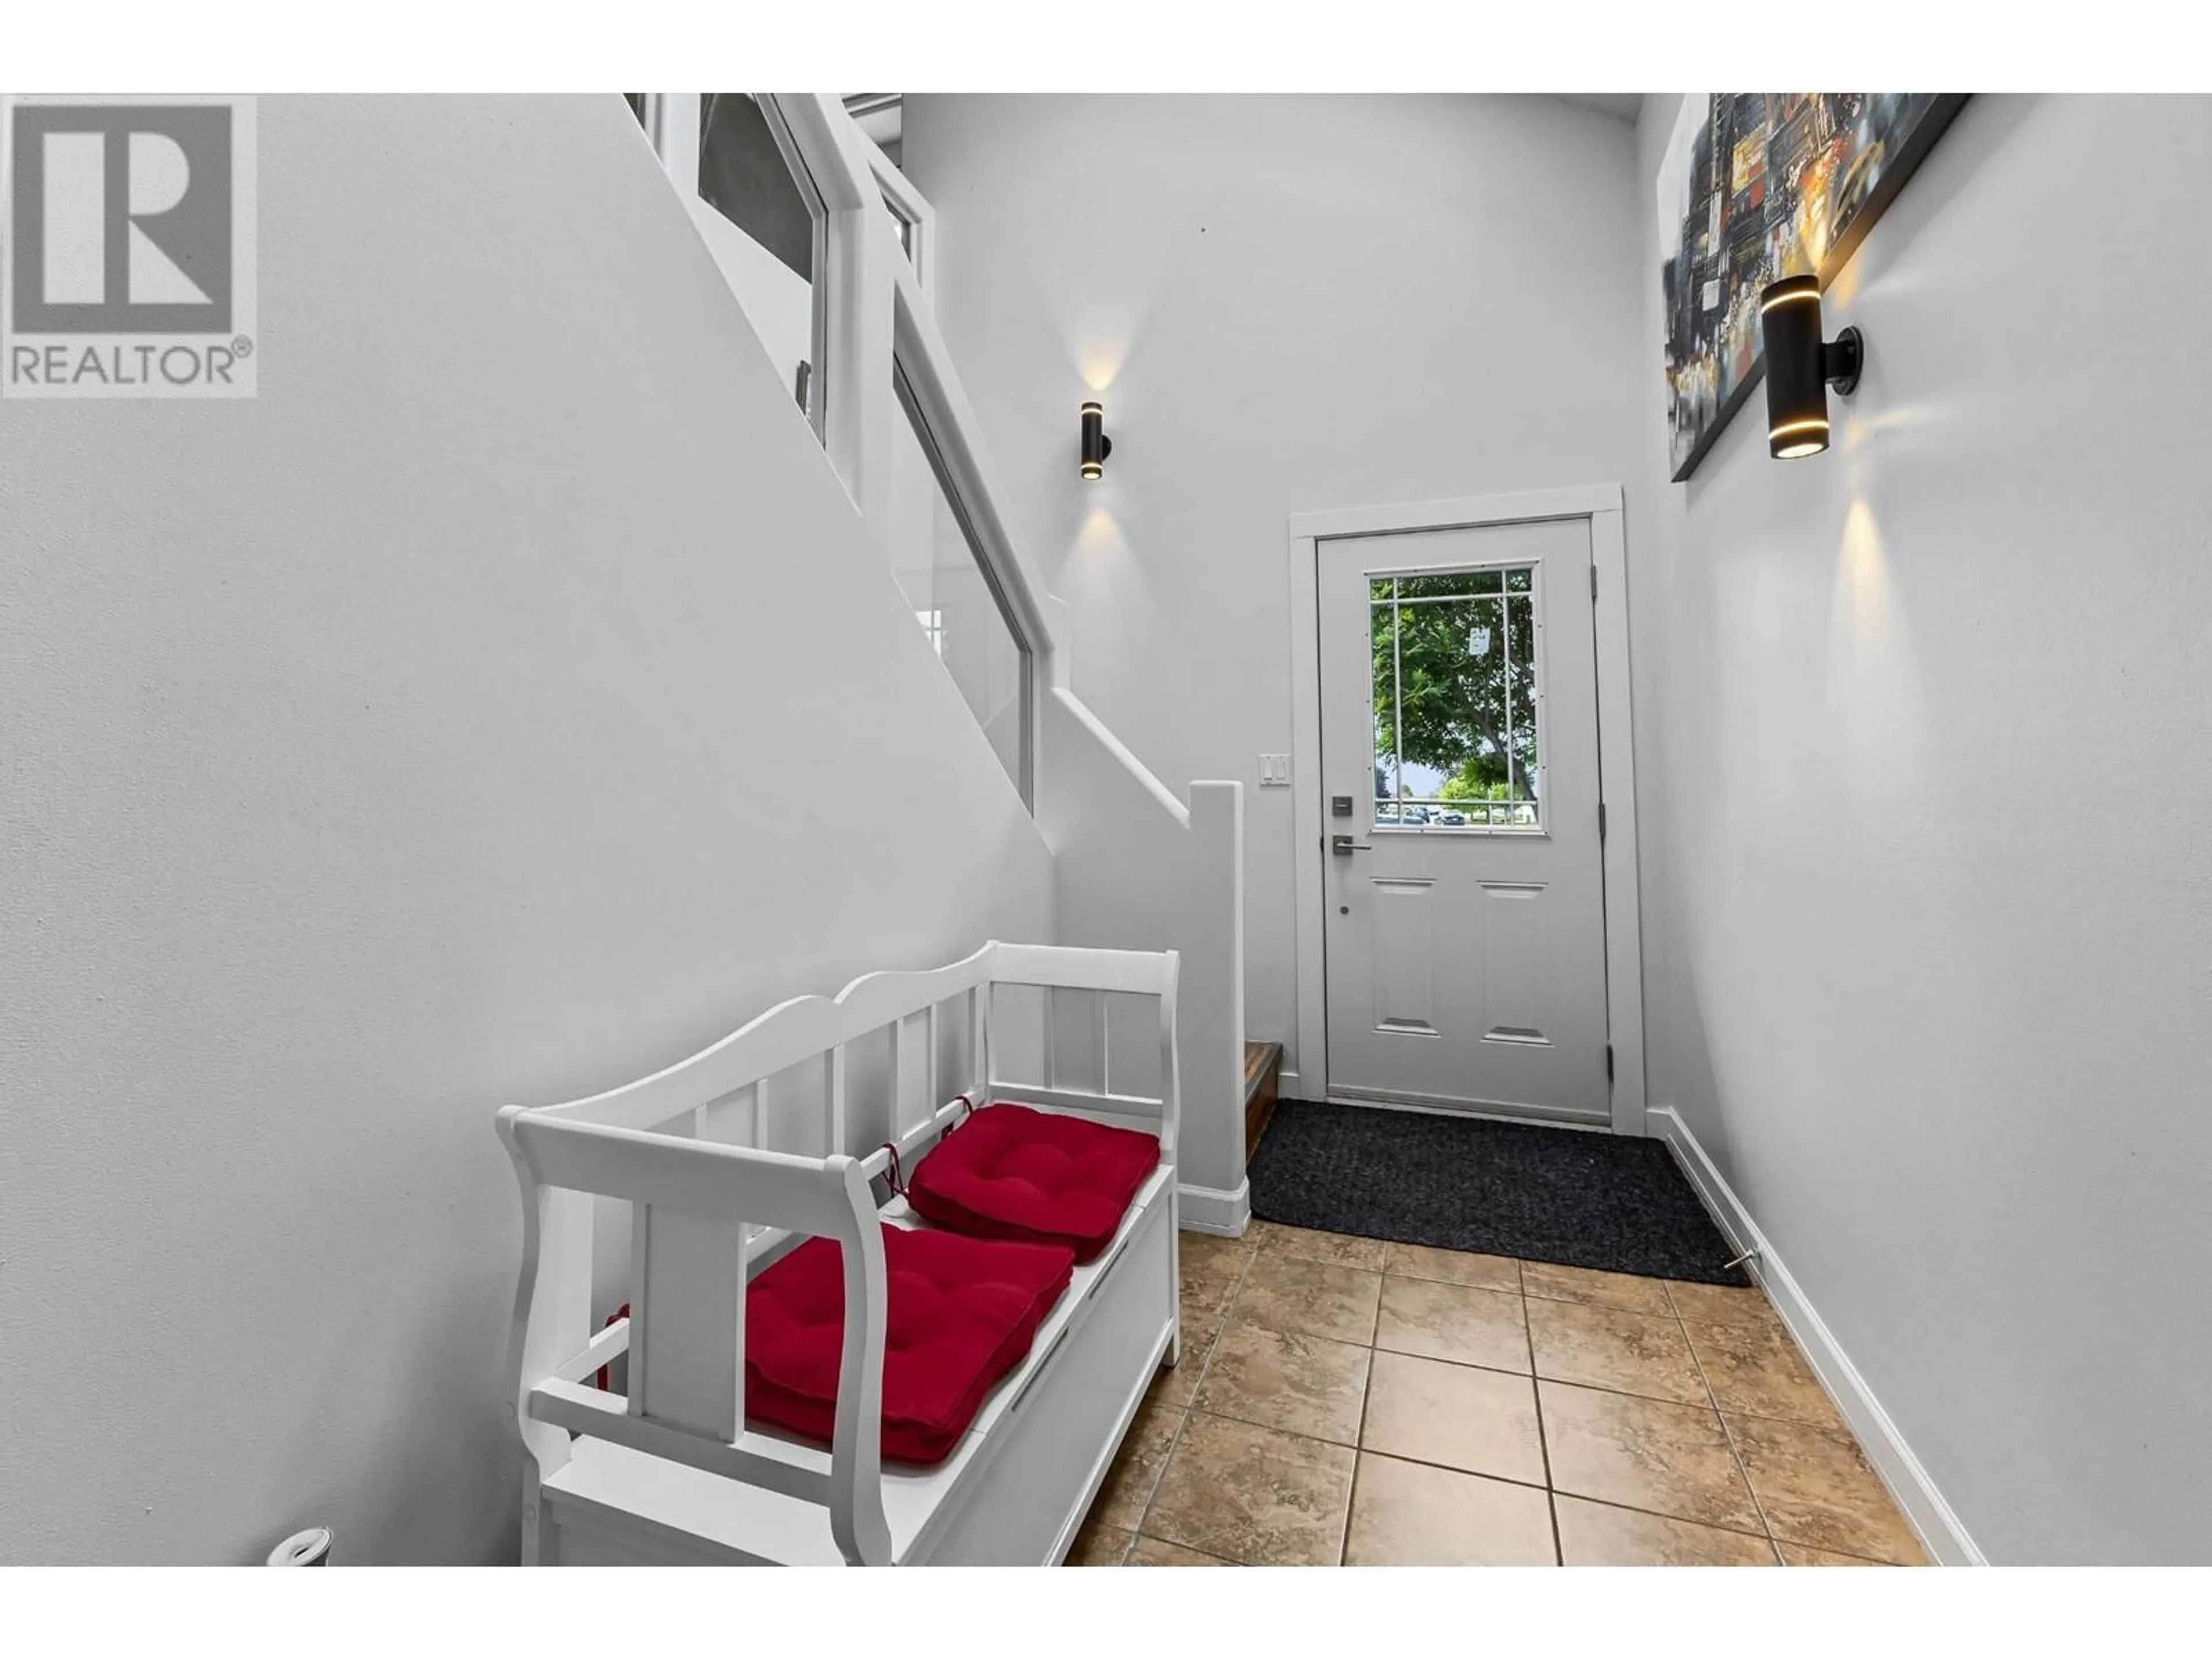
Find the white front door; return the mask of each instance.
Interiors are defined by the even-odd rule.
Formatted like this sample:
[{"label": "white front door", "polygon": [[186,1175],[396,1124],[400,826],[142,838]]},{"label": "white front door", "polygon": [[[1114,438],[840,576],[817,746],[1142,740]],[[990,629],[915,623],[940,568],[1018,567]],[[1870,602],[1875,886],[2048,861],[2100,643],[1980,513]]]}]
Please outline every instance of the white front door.
[{"label": "white front door", "polygon": [[1611,1119],[1589,520],[1575,519],[1321,540],[1317,544],[1322,757],[1328,1092],[1335,1095],[1602,1122]]}]

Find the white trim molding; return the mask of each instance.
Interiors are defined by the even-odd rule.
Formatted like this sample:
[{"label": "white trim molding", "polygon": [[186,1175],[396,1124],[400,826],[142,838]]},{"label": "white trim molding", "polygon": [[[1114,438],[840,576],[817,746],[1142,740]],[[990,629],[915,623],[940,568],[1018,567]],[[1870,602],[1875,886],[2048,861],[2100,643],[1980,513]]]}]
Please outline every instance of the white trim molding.
[{"label": "white trim molding", "polygon": [[864,131],[870,145],[868,158],[872,178],[884,196],[885,208],[896,223],[907,228],[907,253],[919,288],[927,293],[933,287],[936,226],[933,207],[879,145]]},{"label": "white trim molding", "polygon": [[1736,1253],[1752,1252],[1745,1265],[1764,1290],[1932,1559],[1944,1565],[1988,1565],[1986,1559],[1767,1238],[1673,1105],[1650,1109],[1650,1134],[1666,1141],[1678,1163]]},{"label": "white trim molding", "polygon": [[1622,494],[1619,484],[1604,483],[1416,502],[1321,510],[1290,515],[1287,534],[1293,539],[1310,540],[1583,517],[1601,512],[1622,510]]},{"label": "white trim molding", "polygon": [[1248,1229],[1250,1219],[1249,1181],[1241,1181],[1233,1191],[1178,1182],[1177,1194],[1179,1224],[1182,1230],[1240,1238]]},{"label": "white trim molding", "polygon": [[[1631,690],[1623,495],[1618,483],[1597,483],[1483,496],[1299,513],[1286,521],[1290,589],[1292,778],[1318,780],[1322,775],[1316,556],[1320,543],[1334,538],[1572,519],[1588,520],[1594,575],[1600,795],[1607,813],[1602,858],[1608,1039],[1614,1049],[1610,1122],[1615,1134],[1647,1133],[1638,837],[1631,715]],[[1293,799],[1296,1022],[1282,1078],[1302,1079],[1305,1098],[1328,1097],[1322,793],[1317,788],[1299,788]]]}]

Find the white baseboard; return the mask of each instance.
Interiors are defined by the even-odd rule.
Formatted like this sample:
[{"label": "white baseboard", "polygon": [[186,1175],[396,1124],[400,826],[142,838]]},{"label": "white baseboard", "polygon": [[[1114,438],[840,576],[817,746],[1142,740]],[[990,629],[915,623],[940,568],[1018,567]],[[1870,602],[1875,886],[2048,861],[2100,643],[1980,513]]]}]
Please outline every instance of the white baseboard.
[{"label": "white baseboard", "polygon": [[1675,1158],[1735,1250],[1757,1252],[1747,1267],[1759,1281],[1933,1560],[1945,1565],[1988,1565],[1985,1558],[1763,1233],[1674,1107],[1659,1105],[1646,1111],[1647,1133],[1667,1141]]},{"label": "white baseboard", "polygon": [[1299,1073],[1294,1069],[1285,1068],[1279,1071],[1278,1076],[1278,1086],[1279,1098],[1303,1099],[1306,1097],[1301,1091]]},{"label": "white baseboard", "polygon": [[1250,1218],[1249,1182],[1241,1182],[1234,1191],[1179,1183],[1177,1194],[1179,1223],[1184,1230],[1236,1237],[1243,1236]]}]

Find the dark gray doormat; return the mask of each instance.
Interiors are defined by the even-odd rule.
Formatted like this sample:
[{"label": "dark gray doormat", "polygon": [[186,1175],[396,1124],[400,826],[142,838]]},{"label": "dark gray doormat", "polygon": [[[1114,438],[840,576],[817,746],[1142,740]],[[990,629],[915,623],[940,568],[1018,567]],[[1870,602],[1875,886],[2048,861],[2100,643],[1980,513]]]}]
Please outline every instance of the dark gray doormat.
[{"label": "dark gray doormat", "polygon": [[1435,1114],[1280,1101],[1248,1171],[1253,1215],[1283,1224],[1621,1273],[1717,1285],[1747,1285],[1742,1271],[1723,1266],[1735,1255],[1662,1141]]}]

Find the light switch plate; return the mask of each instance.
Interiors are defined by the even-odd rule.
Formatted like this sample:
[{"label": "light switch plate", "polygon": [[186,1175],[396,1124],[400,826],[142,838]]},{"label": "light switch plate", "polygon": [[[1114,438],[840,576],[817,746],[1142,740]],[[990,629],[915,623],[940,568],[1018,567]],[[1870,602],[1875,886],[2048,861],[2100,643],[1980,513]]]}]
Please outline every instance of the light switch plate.
[{"label": "light switch plate", "polygon": [[1290,757],[1286,754],[1262,754],[1260,757],[1259,781],[1261,787],[1288,787],[1290,783]]}]

